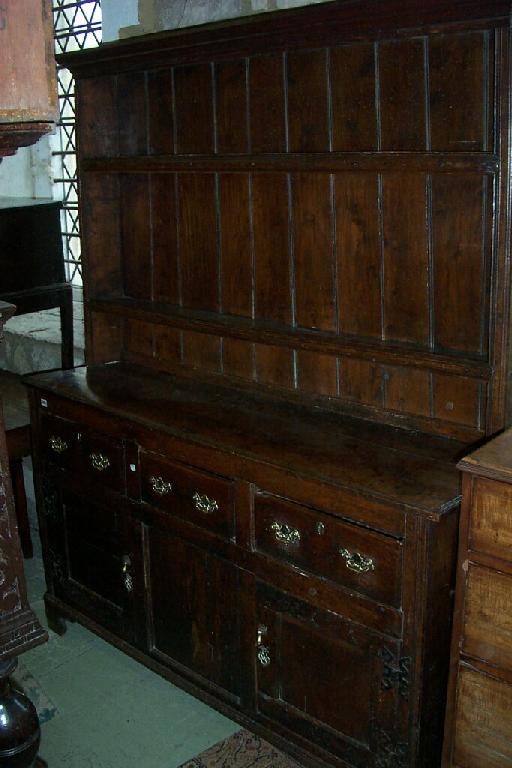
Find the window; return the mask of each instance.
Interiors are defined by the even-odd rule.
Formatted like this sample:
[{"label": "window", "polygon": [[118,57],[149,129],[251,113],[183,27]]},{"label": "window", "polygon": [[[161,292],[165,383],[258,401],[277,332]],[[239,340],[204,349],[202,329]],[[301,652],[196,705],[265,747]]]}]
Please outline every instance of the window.
[{"label": "window", "polygon": [[[74,79],[68,70],[59,66],[57,72],[60,109],[60,120],[58,124],[57,145],[53,153],[55,172],[54,183],[61,185],[61,197],[63,204],[61,224],[65,260],[68,280],[77,285],[81,285],[81,252],[78,207],[78,188],[76,163]],[[101,11],[101,0],[83,0],[76,2],[65,0],[53,0],[55,47],[56,54],[97,46],[101,41],[102,16]]]}]

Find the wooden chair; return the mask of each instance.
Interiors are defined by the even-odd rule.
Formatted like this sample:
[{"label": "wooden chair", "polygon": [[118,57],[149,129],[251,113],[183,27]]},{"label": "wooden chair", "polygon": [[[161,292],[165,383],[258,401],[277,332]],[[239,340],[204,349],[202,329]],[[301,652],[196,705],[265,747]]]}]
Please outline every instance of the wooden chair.
[{"label": "wooden chair", "polygon": [[20,376],[6,371],[0,371],[0,394],[3,404],[8,457],[13,490],[14,502],[20,540],[24,557],[29,558],[33,557],[33,547],[31,538],[23,471],[23,458],[31,454],[31,440],[30,421],[28,403],[26,392]]}]

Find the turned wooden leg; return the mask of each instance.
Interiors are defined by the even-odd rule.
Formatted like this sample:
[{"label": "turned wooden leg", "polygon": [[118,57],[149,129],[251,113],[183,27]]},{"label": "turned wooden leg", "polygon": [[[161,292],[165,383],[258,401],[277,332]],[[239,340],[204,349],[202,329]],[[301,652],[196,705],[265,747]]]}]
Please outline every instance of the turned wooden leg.
[{"label": "turned wooden leg", "polygon": [[9,678],[16,668],[17,664],[17,659],[0,662],[0,710],[2,714],[0,718],[0,768],[35,768],[45,764],[41,761],[38,762],[37,754],[40,741],[40,728],[37,714],[34,706],[27,696],[13,687]]}]

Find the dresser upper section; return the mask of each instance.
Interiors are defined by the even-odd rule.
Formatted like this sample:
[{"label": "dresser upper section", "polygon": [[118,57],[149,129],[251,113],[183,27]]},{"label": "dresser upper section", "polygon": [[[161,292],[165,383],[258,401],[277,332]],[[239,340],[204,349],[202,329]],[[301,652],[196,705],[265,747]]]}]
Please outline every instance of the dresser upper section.
[{"label": "dresser upper section", "polygon": [[338,2],[105,45],[96,50],[62,57],[76,75],[88,327],[87,354],[89,363],[119,359],[173,372],[186,369],[337,409],[467,440],[496,431],[506,423],[509,292],[508,249],[509,3],[494,2],[368,2]]}]

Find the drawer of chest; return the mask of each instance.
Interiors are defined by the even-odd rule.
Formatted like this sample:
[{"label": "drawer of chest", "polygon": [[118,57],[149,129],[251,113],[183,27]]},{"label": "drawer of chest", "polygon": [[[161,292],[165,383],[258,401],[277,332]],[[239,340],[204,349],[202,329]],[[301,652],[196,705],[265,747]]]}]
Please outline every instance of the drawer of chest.
[{"label": "drawer of chest", "polygon": [[469,543],[471,550],[498,557],[508,561],[512,560],[512,485],[482,478],[477,478],[474,483],[471,510],[470,514]]},{"label": "drawer of chest", "polygon": [[41,429],[41,450],[44,457],[52,463],[77,474],[81,481],[92,481],[107,485],[109,489],[123,493],[125,489],[125,454],[123,441],[104,435],[92,432],[78,424],[52,415],[46,415],[42,418]]},{"label": "drawer of chest", "polygon": [[226,478],[180,464],[152,454],[141,453],[141,479],[143,500],[150,504],[226,538],[232,538],[234,534],[234,493],[233,482]]},{"label": "drawer of chest", "polygon": [[350,588],[393,606],[399,606],[401,602],[402,547],[400,542],[392,538],[337,519],[330,515],[259,492],[255,498],[254,509],[256,550],[304,569],[316,575]]}]

